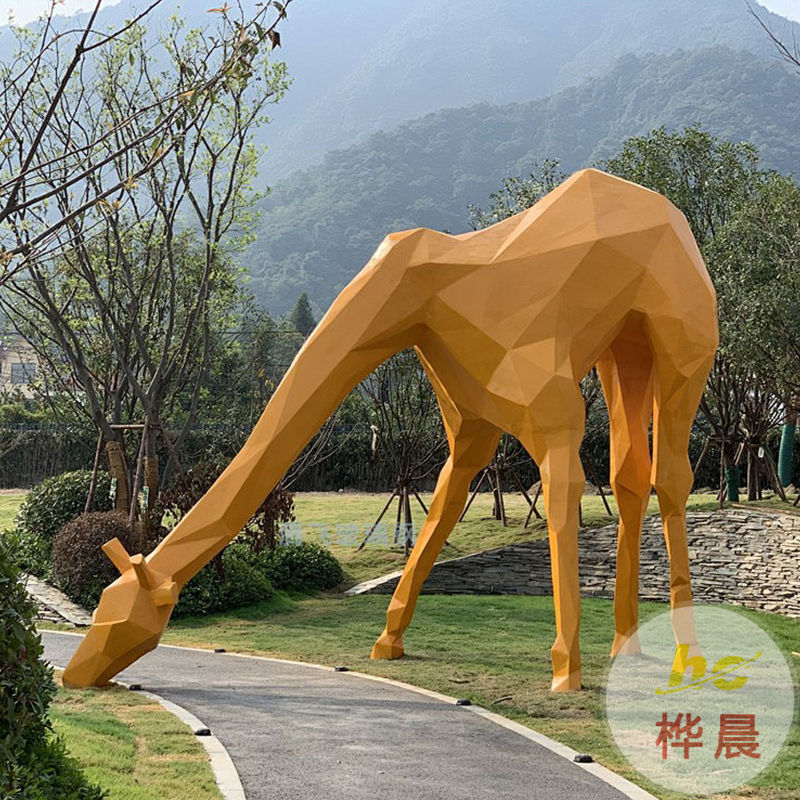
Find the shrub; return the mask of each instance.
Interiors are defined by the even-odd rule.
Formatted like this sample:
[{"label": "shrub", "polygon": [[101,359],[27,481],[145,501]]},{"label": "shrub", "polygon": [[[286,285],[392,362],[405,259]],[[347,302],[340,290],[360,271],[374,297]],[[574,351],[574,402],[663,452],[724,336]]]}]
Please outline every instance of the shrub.
[{"label": "shrub", "polygon": [[[19,562],[23,568],[42,578],[48,574],[51,562],[53,541],[60,528],[84,512],[91,479],[91,471],[75,471],[65,473],[46,479],[28,493],[19,511],[16,521],[16,531],[19,538]],[[106,511],[111,509],[110,490],[111,481],[107,473],[99,472],[92,510],[97,511]]]},{"label": "shrub", "polygon": [[3,625],[0,640],[0,797],[19,800],[100,800],[104,795],[99,788],[87,783],[76,762],[67,756],[63,743],[54,735],[47,718],[47,709],[55,690],[51,669],[41,660],[42,644],[33,624],[36,609],[19,581],[19,571],[11,560],[9,541],[4,535],[0,540],[0,619]]},{"label": "shrub", "polygon": [[[216,459],[198,462],[171,486],[160,494],[156,507],[154,516],[159,524],[169,521],[179,521],[202,498],[216,480],[224,468],[224,464]],[[247,542],[252,550],[257,553],[266,548],[272,549],[276,546],[279,535],[281,523],[293,521],[294,495],[290,490],[279,484],[270,493],[245,525],[241,533],[240,540]],[[166,528],[162,527],[162,533],[166,534]]]},{"label": "shrub", "polygon": [[344,575],[340,564],[330,551],[319,545],[311,543],[291,543],[280,546],[273,551],[263,553],[259,556],[265,563],[272,584],[279,589],[289,589],[302,592],[313,592],[333,588],[344,580]]},{"label": "shrub", "polygon": [[100,548],[104,543],[117,537],[129,553],[135,552],[135,540],[126,518],[115,512],[88,512],[80,515],[62,527],[55,537],[53,545],[51,575],[55,583],[74,601],[88,607],[95,607],[104,587],[120,574]]},{"label": "shrub", "polygon": [[248,547],[241,543],[235,543],[228,546],[219,557],[201,569],[182,590],[179,601],[174,612],[175,616],[203,615],[254,604],[274,596],[274,591],[264,566]]}]

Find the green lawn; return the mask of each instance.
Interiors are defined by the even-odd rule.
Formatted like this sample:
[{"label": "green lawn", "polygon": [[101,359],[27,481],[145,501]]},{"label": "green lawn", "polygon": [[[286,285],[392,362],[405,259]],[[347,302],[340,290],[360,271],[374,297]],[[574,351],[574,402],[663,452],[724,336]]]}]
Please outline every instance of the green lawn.
[{"label": "green lawn", "polygon": [[[303,526],[303,538],[308,541],[321,541],[328,546],[340,561],[346,573],[349,585],[402,568],[405,560],[401,547],[393,547],[389,538],[393,532],[396,509],[396,502],[384,518],[387,528],[376,533],[365,548],[359,551],[351,544],[342,542],[335,532],[343,527],[349,532],[351,540],[359,541],[379,515],[389,495],[341,492],[337,493],[298,493],[295,499],[295,514],[298,524]],[[507,494],[505,500],[509,525],[504,528],[501,522],[491,518],[492,496],[487,492],[478,495],[470,508],[464,521],[457,524],[446,545],[440,553],[439,560],[453,558],[488,548],[544,537],[546,533],[545,521],[533,518],[527,530],[522,527],[529,508],[521,494]],[[586,495],[581,503],[584,525],[604,525],[614,521],[607,514],[601,498],[596,495]],[[691,495],[687,508],[691,510],[711,509],[717,506],[714,494]],[[415,527],[420,526],[425,516],[415,500],[412,504]],[[649,513],[657,512],[657,498],[651,497]],[[617,513],[613,497],[608,496],[612,512]],[[431,495],[422,495],[427,507]],[[536,506],[544,513],[541,497]]]},{"label": "green lawn", "polygon": [[63,736],[70,754],[78,760],[89,779],[107,791],[109,800],[162,800],[166,798],[190,798],[194,800],[213,800],[221,797],[205,751],[190,729],[155,702],[120,687],[74,691],[60,687],[49,712],[56,732]]},{"label": "green lawn", "polygon": [[14,490],[0,490],[0,531],[13,527],[14,519],[19,508],[27,492]]},{"label": "green lawn", "polygon": [[[266,604],[203,619],[185,619],[172,622],[163,640],[168,643],[213,648],[335,665],[344,664],[352,669],[403,681],[453,696],[464,697],[555,738],[580,751],[591,753],[602,763],[664,798],[678,797],[640,780],[616,750],[605,721],[603,689],[613,629],[611,600],[584,599],[581,643],[585,692],[555,695],[549,691],[550,671],[549,648],[555,635],[551,597],[467,596],[423,596],[405,640],[407,657],[394,661],[370,661],[368,656],[373,642],[382,629],[388,596],[298,598],[280,595]],[[789,744],[781,757],[760,778],[757,785],[725,797],[796,800],[800,779],[800,730],[795,724]],[[800,650],[800,622],[767,614],[741,611],[769,631],[786,653]],[[662,604],[643,603],[643,617],[665,610]],[[800,685],[800,658],[791,658],[796,688]]]},{"label": "green lawn", "polygon": [[[400,680],[451,695],[464,697],[595,756],[602,763],[636,781],[641,782],[615,748],[604,719],[603,689],[613,628],[611,601],[586,598],[583,607],[582,645],[585,692],[555,695],[549,692],[550,672],[549,648],[555,636],[551,598],[482,596],[423,596],[405,641],[408,657],[397,661],[369,661],[368,654],[383,625],[388,596],[312,598],[279,594],[270,601],[254,607],[207,618],[174,620],[165,634],[164,642],[267,655],[333,665],[346,664],[352,669]],[[342,561],[351,583],[402,567],[403,553],[385,539],[359,551],[325,535],[338,525],[350,525],[363,531],[375,520],[388,496],[352,493],[298,494],[295,509],[306,539],[325,541]],[[466,520],[457,526],[441,556],[447,559],[482,549],[545,535],[543,522],[522,530],[526,504],[520,496],[508,496],[509,528],[490,518],[491,498],[487,493],[478,497]],[[800,731],[795,725],[784,755],[760,777],[757,784],[725,798],[795,799],[800,781]],[[800,621],[742,610],[769,631],[787,653],[800,652]],[[598,525],[608,521],[599,497],[587,496],[583,502],[584,523]],[[690,497],[689,510],[715,508],[715,496],[702,494]],[[796,687],[800,682],[800,657],[790,656]],[[643,604],[643,617],[664,609],[660,604]],[[676,798],[653,786],[641,783],[659,797]],[[422,521],[421,511],[415,507],[415,521]],[[657,510],[654,498],[649,510]]]}]

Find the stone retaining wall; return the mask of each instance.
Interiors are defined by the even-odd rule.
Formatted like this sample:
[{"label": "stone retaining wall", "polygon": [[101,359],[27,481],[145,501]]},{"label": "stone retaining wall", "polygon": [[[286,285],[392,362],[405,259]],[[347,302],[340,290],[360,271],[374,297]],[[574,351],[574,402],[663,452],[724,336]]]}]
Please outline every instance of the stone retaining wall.
[{"label": "stone retaining wall", "polygon": [[[688,536],[694,596],[699,601],[732,603],[800,618],[800,516],[779,515],[734,509],[707,513],[687,514]],[[423,594],[501,594],[546,595],[552,593],[548,544],[545,539],[488,550],[435,564],[423,588]],[[615,571],[617,529],[615,524],[600,528],[582,530],[579,537],[581,587],[583,596],[612,597]],[[669,600],[668,561],[660,520],[657,516],[646,519],[642,530],[640,592],[641,600]],[[394,591],[400,572],[352,587],[348,594],[377,593],[388,594]]]}]

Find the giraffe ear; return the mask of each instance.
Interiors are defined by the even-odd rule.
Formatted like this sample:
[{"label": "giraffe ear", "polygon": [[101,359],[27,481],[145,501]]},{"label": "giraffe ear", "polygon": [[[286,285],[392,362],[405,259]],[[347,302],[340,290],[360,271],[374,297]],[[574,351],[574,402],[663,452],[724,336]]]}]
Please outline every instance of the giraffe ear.
[{"label": "giraffe ear", "polygon": [[122,574],[130,568],[131,564],[131,559],[124,547],[117,537],[102,545],[102,550],[117,569]]},{"label": "giraffe ear", "polygon": [[167,581],[155,588],[152,593],[153,599],[156,606],[175,605],[178,599],[178,588],[176,582],[172,581]]}]

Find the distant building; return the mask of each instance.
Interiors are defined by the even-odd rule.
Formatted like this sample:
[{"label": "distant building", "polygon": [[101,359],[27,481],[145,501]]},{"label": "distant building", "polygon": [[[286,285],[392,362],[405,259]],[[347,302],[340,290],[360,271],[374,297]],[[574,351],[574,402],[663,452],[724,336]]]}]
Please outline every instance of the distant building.
[{"label": "distant building", "polygon": [[31,384],[36,380],[39,368],[39,362],[35,351],[22,336],[12,334],[0,338],[0,395],[21,395],[27,398],[32,397],[33,393]]}]

